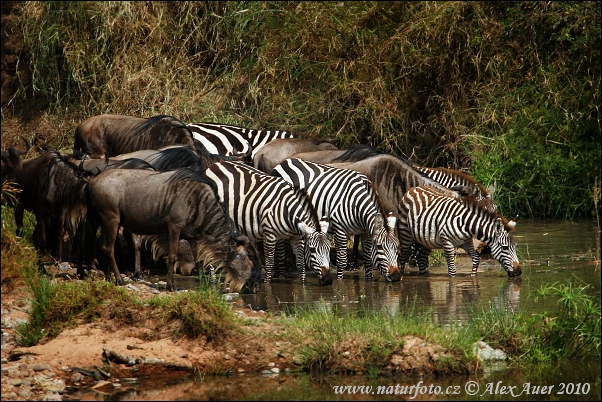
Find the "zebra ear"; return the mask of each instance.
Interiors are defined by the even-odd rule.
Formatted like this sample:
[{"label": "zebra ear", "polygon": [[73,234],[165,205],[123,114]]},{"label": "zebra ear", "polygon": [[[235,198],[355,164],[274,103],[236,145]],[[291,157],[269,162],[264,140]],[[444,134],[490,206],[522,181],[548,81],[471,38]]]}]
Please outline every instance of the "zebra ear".
[{"label": "zebra ear", "polygon": [[492,198],[496,187],[496,180],[494,180],[494,183],[489,186],[488,189],[489,194],[488,195],[489,198]]},{"label": "zebra ear", "polygon": [[324,216],[320,221],[321,232],[326,233],[328,232],[329,225],[329,221],[328,217]]},{"label": "zebra ear", "polygon": [[517,214],[515,217],[508,222],[508,226],[512,229],[514,229],[517,223],[517,220],[519,215]]},{"label": "zebra ear", "polygon": [[388,228],[393,231],[396,229],[396,225],[397,217],[392,213],[394,212],[389,212],[387,218],[387,220]]},{"label": "zebra ear", "polygon": [[306,236],[310,235],[315,232],[315,230],[304,222],[299,220],[297,224],[302,234],[303,234]]}]

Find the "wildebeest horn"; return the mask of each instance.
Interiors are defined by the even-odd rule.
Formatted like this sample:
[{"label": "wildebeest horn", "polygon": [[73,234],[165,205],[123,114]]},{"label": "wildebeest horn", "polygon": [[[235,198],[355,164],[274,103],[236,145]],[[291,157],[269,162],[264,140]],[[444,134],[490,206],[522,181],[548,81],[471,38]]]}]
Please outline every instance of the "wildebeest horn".
[{"label": "wildebeest horn", "polygon": [[22,138],[26,145],[26,149],[22,151],[16,151],[20,154],[19,155],[27,153],[31,148],[31,144],[29,140],[22,136],[19,136]]}]

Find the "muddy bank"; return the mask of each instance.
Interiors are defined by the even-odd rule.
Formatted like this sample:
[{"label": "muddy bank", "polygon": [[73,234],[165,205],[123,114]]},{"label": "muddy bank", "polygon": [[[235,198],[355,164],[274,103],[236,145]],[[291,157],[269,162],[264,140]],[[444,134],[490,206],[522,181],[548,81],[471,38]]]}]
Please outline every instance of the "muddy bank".
[{"label": "muddy bank", "polygon": [[[55,338],[32,347],[17,346],[17,328],[28,319],[30,309],[26,287],[19,287],[2,293],[2,400],[58,400],[69,399],[69,395],[87,388],[105,392],[113,392],[148,380],[165,381],[206,373],[219,374],[279,375],[304,369],[298,352],[300,348],[282,335],[286,329],[268,312],[234,308],[235,312],[244,319],[241,327],[223,340],[209,342],[204,338],[189,339],[177,336],[177,322],[161,329],[149,315],[147,322],[133,326],[123,325],[122,321],[105,320],[82,324],[64,330]],[[406,336],[403,351],[391,355],[389,361],[382,370],[383,375],[395,374],[425,377],[441,374],[437,364],[440,358],[454,358],[444,352],[442,347],[425,342],[421,338]],[[338,373],[363,374],[366,369],[360,355],[351,347],[334,362],[332,369]],[[160,291],[144,282],[131,282],[125,287],[140,298],[149,298]]]}]

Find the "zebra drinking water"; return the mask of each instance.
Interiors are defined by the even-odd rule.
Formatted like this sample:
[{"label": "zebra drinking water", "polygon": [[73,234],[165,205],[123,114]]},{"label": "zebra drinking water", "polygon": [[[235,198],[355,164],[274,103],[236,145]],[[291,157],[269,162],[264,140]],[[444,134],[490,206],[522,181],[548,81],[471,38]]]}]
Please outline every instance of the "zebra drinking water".
[{"label": "zebra drinking water", "polygon": [[455,257],[455,247],[461,247],[472,257],[472,268],[471,275],[475,275],[479,266],[480,258],[473,245],[472,238],[476,238],[488,245],[494,258],[498,260],[509,276],[518,276],[522,273],[516,252],[516,244],[513,238],[505,229],[506,219],[494,212],[490,212],[476,201],[474,194],[457,199],[444,194],[429,186],[410,187],[399,204],[400,224],[399,228],[400,248],[400,266],[404,267],[409,258],[410,246],[414,243],[419,244],[418,263],[420,274],[426,274],[428,267],[428,256],[433,248],[444,248],[449,276],[456,276]]},{"label": "zebra drinking water", "polygon": [[363,254],[366,279],[371,279],[374,265],[388,281],[399,281],[402,277],[397,261],[399,244],[396,231],[396,218],[391,212],[385,223],[383,216],[385,212],[374,187],[365,175],[350,170],[334,168],[326,165],[295,159],[287,159],[271,170],[270,175],[280,177],[291,183],[296,187],[306,189],[317,211],[319,216],[328,216],[330,225],[328,230],[334,234],[337,260],[337,278],[342,279],[347,263],[347,243],[349,235],[362,235],[364,250]]},{"label": "zebra drinking water", "polygon": [[281,178],[271,176],[242,163],[223,161],[217,162],[206,170],[206,175],[217,184],[220,200],[228,207],[230,215],[243,233],[253,241],[263,241],[264,249],[264,265],[266,270],[265,283],[271,282],[274,265],[274,254],[277,241],[285,240],[291,241],[296,257],[296,263],[302,282],[306,280],[305,266],[308,266],[315,271],[321,284],[328,285],[332,284],[332,277],[329,270],[330,243],[327,236],[328,219],[320,219],[306,191],[295,187]]}]

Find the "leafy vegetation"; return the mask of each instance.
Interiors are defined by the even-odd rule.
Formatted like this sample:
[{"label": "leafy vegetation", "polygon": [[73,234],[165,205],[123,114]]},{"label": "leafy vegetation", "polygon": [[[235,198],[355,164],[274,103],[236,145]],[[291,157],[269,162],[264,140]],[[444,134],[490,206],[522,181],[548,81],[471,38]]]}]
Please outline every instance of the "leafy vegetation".
[{"label": "leafy vegetation", "polygon": [[65,127],[49,144],[57,148],[70,147],[75,124],[88,116],[104,113],[139,115],[171,114],[185,121],[219,121],[260,128],[283,128],[305,136],[327,139],[342,147],[362,142],[406,157],[419,164],[457,168],[467,171],[486,187],[497,179],[496,199],[503,213],[526,217],[571,218],[599,216],[600,191],[600,2],[207,2],[24,2],[19,4],[15,31],[23,43],[19,59],[19,89],[9,104],[2,108],[2,119],[28,120],[33,107],[56,127]]}]

